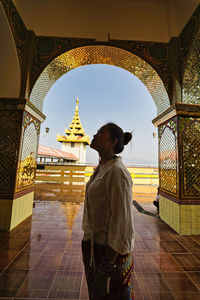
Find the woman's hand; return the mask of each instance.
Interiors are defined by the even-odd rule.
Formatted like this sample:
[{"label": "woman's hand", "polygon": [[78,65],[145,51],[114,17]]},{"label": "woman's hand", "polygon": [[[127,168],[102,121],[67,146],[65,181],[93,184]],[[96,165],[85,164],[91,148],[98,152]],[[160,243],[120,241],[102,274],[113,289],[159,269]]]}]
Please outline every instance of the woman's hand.
[{"label": "woman's hand", "polygon": [[109,246],[107,245],[105,249],[105,260],[108,262],[113,261],[113,262],[117,259],[118,255],[118,253]]},{"label": "woman's hand", "polygon": [[100,296],[104,296],[108,294],[109,293],[110,277],[108,274],[97,272],[95,276],[94,283],[94,293],[96,297]]}]

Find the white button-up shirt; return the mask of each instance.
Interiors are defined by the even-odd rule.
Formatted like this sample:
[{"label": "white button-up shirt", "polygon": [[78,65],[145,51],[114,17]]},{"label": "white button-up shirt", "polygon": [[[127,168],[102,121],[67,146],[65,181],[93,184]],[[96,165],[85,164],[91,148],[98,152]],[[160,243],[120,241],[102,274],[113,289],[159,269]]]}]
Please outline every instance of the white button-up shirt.
[{"label": "white button-up shirt", "polygon": [[106,162],[103,166],[99,165],[94,172],[86,186],[86,192],[82,227],[84,234],[83,240],[86,241],[90,239],[94,242],[103,245],[108,245],[118,253],[123,255],[131,252],[134,247],[134,232],[132,196],[132,179],[128,171],[122,162],[121,157],[115,157]]}]

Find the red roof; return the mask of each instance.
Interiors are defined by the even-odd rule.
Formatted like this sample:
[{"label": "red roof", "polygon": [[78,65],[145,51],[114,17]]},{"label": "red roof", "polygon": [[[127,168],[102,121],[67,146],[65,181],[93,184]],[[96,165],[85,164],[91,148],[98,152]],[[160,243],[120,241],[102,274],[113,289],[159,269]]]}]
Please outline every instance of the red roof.
[{"label": "red roof", "polygon": [[172,149],[174,150],[169,150],[161,152],[160,153],[160,160],[164,161],[165,160],[170,159],[174,161],[176,160],[176,150]]},{"label": "red roof", "polygon": [[62,158],[70,160],[78,160],[78,158],[74,155],[71,153],[56,149],[41,145],[39,145],[38,151],[38,155],[43,156],[53,157]]}]

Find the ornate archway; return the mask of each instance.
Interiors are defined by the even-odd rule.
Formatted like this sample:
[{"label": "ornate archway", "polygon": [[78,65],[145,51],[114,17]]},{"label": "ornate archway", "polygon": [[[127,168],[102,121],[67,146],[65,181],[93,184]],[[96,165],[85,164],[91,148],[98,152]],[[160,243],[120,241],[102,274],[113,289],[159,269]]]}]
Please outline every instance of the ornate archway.
[{"label": "ornate archway", "polygon": [[34,104],[38,109],[42,110],[45,96],[50,88],[58,78],[73,69],[82,66],[92,64],[105,64],[118,66],[130,72],[136,76],[142,81],[149,91],[156,105],[158,114],[159,114],[166,110],[170,105],[168,95],[165,87],[161,79],[158,74],[148,63],[138,56],[127,51],[116,47],[98,45],[79,47],[68,51],[52,60],[49,64],[43,71],[36,82],[32,90],[30,97],[30,102]]},{"label": "ornate archway", "polygon": [[[200,131],[199,72],[199,51],[200,5],[195,11],[188,22],[178,36],[173,37],[168,41],[130,40],[109,38],[98,41],[90,35],[81,38],[73,37],[58,37],[47,35],[37,35],[32,31],[27,29],[11,0],[1,0],[14,40],[18,56],[19,66],[16,64],[20,77],[18,79],[16,91],[20,91],[16,98],[2,98],[0,102],[1,115],[3,126],[0,137],[3,160],[0,169],[0,179],[1,208],[5,213],[5,217],[0,220],[0,229],[10,230],[32,213],[32,207],[34,183],[34,174],[36,165],[37,143],[40,125],[45,117],[41,112],[44,98],[49,88],[60,76],[74,68],[84,65],[98,63],[111,64],[126,69],[138,77],[147,87],[157,107],[159,116],[154,120],[154,124],[159,127],[160,149],[160,198],[160,215],[163,220],[181,234],[195,234],[200,233],[200,225],[194,222],[195,218],[199,217],[200,194],[199,185],[199,139]],[[188,215],[187,223],[182,216],[186,211]],[[8,167],[8,161],[12,169]],[[170,183],[170,177],[174,180]]]}]

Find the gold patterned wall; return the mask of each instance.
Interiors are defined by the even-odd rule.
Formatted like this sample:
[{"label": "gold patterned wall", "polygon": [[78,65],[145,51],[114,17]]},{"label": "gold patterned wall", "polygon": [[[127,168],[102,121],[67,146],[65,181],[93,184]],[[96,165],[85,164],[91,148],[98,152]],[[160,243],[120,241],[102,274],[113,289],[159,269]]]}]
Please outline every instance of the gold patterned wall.
[{"label": "gold patterned wall", "polygon": [[177,162],[177,122],[176,118],[172,118],[171,120],[167,122],[167,124],[159,126],[159,171],[160,175],[159,180],[160,180],[159,185],[162,190],[175,194],[177,194],[178,183],[177,173],[178,169]]},{"label": "gold patterned wall", "polygon": [[179,117],[179,129],[181,136],[183,148],[182,155],[182,162],[183,166],[182,171],[182,177],[184,182],[183,189],[183,196],[200,196],[200,118],[195,119],[191,117]]},{"label": "gold patterned wall", "polygon": [[23,136],[21,150],[20,159],[18,163],[17,178],[16,187],[16,191],[20,191],[28,187],[32,187],[34,184],[36,165],[37,155],[37,151],[39,132],[40,127],[39,122],[26,112],[25,111],[24,115]]},{"label": "gold patterned wall", "polygon": [[188,56],[184,74],[183,81],[183,102],[188,103],[196,104],[200,104],[200,29],[199,31],[194,39]]},{"label": "gold patterned wall", "polygon": [[168,195],[170,199],[180,204],[199,204],[200,188],[200,105],[179,103],[175,104],[163,114],[154,119],[154,124],[158,125],[159,141],[159,189],[164,196]]},{"label": "gold patterned wall", "polygon": [[82,66],[92,64],[101,64],[114,65],[122,68],[130,72],[139,78],[144,84],[150,92],[155,103],[159,114],[168,108],[170,104],[167,92],[161,79],[153,68],[141,58],[125,50],[119,48],[107,46],[83,46],[69,51],[59,56],[50,63],[41,74],[34,87],[30,96],[30,101],[38,108],[42,110],[44,98],[48,91],[56,80],[63,75],[73,69]]},{"label": "gold patterned wall", "polygon": [[0,193],[2,198],[5,199],[13,194],[14,188],[15,177],[17,165],[18,156],[19,152],[19,145],[21,129],[21,125],[23,116],[23,112],[20,110],[10,110],[6,111],[1,111],[0,124],[0,156],[1,160],[0,167]]}]

